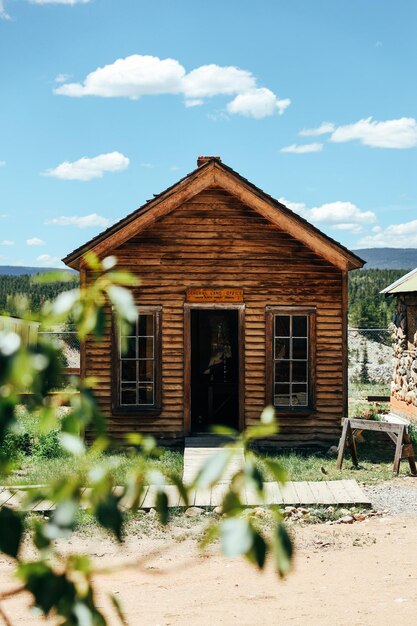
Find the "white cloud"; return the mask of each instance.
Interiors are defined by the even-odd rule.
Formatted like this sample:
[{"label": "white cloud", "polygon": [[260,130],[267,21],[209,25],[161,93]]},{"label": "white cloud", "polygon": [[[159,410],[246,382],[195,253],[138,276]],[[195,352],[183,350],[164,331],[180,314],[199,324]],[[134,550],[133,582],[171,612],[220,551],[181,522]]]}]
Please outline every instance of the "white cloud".
[{"label": "white cloud", "polygon": [[50,267],[48,266],[54,267],[59,266],[62,264],[60,259],[59,258],[59,257],[52,256],[48,254],[42,254],[37,257],[36,260],[43,266]]},{"label": "white cloud", "polygon": [[9,240],[5,239],[0,242],[0,245],[5,246],[12,246],[16,243],[12,240]]},{"label": "white cloud", "polygon": [[4,218],[3,219],[8,217],[8,215],[6,214],[0,214],[0,218]]},{"label": "white cloud", "polygon": [[266,88],[259,88],[237,95],[227,106],[228,112],[234,114],[240,114],[244,116],[251,117],[258,119],[273,115],[274,113],[283,114],[285,110],[290,104],[291,100],[287,99],[280,100],[272,91]]},{"label": "white cloud", "polygon": [[377,219],[375,213],[371,211],[363,211],[354,204],[346,201],[338,201],[327,203],[317,207],[308,208],[305,203],[287,201],[285,198],[280,198],[279,201],[312,223],[318,226],[327,226],[337,230],[344,230],[356,233],[361,231],[363,226],[374,223]]},{"label": "white cloud", "polygon": [[110,220],[108,218],[101,216],[96,213],[83,216],[61,216],[45,221],[45,224],[57,225],[62,226],[75,226],[79,228],[102,227],[106,227],[110,224]]},{"label": "white cloud", "polygon": [[357,244],[361,247],[381,247],[408,248],[417,247],[417,220],[413,220],[409,222],[389,225],[387,228],[378,230],[374,229],[375,235],[369,235],[361,239]]},{"label": "white cloud", "polygon": [[7,13],[5,9],[3,0],[0,0],[0,19],[6,20],[10,20],[11,18],[9,14]]},{"label": "white cloud", "polygon": [[2,160],[0,160],[0,167],[4,167],[6,165],[6,161]]},{"label": "white cloud", "polygon": [[309,143],[311,144],[298,145],[294,144],[281,148],[280,152],[284,153],[288,153],[303,154],[308,153],[321,152],[323,148],[323,143]]},{"label": "white cloud", "polygon": [[201,106],[204,104],[204,100],[202,99],[194,98],[196,99],[186,99],[184,102],[185,106],[188,108],[196,107]]},{"label": "white cloud", "polygon": [[191,99],[209,97],[220,95],[231,95],[248,92],[256,87],[256,80],[251,72],[232,66],[220,66],[213,64],[198,67],[183,77],[182,84],[182,90],[186,98]]},{"label": "white cloud", "polygon": [[46,245],[44,241],[42,239],[35,237],[34,238],[28,239],[26,240],[26,244],[30,246],[42,246]]},{"label": "white cloud", "polygon": [[413,118],[402,118],[383,121],[373,120],[371,116],[366,119],[362,119],[355,123],[337,127],[333,132],[329,141],[339,143],[357,140],[364,145],[375,147],[400,149],[411,148],[417,146],[417,121]]},{"label": "white cloud", "polygon": [[60,73],[55,77],[55,82],[60,83],[58,84],[64,83],[71,78],[71,76],[70,74]]},{"label": "white cloud", "polygon": [[113,153],[102,154],[92,158],[84,157],[74,162],[70,162],[66,161],[54,168],[46,170],[43,175],[65,180],[77,180],[88,181],[97,178],[102,178],[104,172],[114,172],[121,171],[127,168],[130,162],[128,158],[119,152],[111,152]]},{"label": "white cloud", "polygon": [[203,65],[187,73],[184,67],[174,58],[161,59],[155,56],[135,54],[124,58],[119,58],[114,62],[90,72],[82,82],[65,82],[54,89],[55,94],[73,97],[93,96],[108,97],[126,97],[134,100],[146,95],[181,94],[185,97],[185,107],[194,107],[204,105],[204,99],[216,96],[236,96],[227,106],[229,112],[259,119],[277,113],[281,115],[290,104],[290,99],[279,99],[270,89],[258,87],[255,76],[249,71],[232,66],[221,66],[214,64]]},{"label": "white cloud", "polygon": [[71,6],[77,4],[86,4],[90,2],[92,0],[29,0],[31,4],[43,5],[50,4],[71,5]]},{"label": "white cloud", "polygon": [[113,63],[99,68],[87,75],[83,83],[68,83],[54,89],[56,94],[74,97],[79,97],[91,95],[105,97],[126,97],[137,100],[140,96],[172,93],[177,94],[181,92],[182,84],[182,79],[185,74],[185,70],[179,62],[173,59],[162,59],[152,56],[135,54],[122,59],[118,59]]},{"label": "white cloud", "polygon": [[143,168],[148,169],[152,169],[156,167],[154,164],[146,162],[142,163],[140,163],[140,167]]},{"label": "white cloud", "polygon": [[310,136],[314,137],[316,136],[320,136],[324,134],[332,133],[335,129],[335,125],[330,122],[323,122],[320,126],[316,128],[306,129],[299,131],[298,136]]}]

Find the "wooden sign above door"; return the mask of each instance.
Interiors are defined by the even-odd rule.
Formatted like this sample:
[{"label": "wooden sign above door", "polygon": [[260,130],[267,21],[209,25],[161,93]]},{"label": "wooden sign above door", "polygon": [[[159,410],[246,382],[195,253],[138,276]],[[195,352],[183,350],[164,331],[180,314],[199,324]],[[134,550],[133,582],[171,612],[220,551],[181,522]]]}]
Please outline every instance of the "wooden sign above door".
[{"label": "wooden sign above door", "polygon": [[186,292],[186,302],[191,303],[243,303],[243,288],[188,288]]}]

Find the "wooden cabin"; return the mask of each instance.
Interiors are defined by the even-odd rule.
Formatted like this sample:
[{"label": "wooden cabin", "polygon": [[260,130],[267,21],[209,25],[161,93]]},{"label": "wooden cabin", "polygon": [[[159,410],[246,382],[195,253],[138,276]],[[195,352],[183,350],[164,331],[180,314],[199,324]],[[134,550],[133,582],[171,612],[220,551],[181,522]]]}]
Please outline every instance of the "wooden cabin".
[{"label": "wooden cabin", "polygon": [[392,336],[394,365],[390,399],[391,411],[417,423],[417,268],[416,268],[389,286],[381,292],[388,296],[396,296],[396,306],[393,319],[394,327]]},{"label": "wooden cabin", "polygon": [[363,266],[362,260],[214,157],[199,157],[196,170],[66,257],[63,262],[80,272],[82,285],[89,279],[82,255],[91,249],[100,257],[115,255],[121,266],[140,276],[141,286],[133,291],[138,309],[137,323],[127,340],[128,350],[122,354],[116,332],[109,329],[102,345],[87,340],[82,357],[82,375],[97,377],[96,396],[108,420],[109,431],[116,439],[133,430],[152,434],[161,439],[178,440],[189,434],[208,432],[212,425],[223,424],[241,430],[256,423],[265,405],[274,404],[280,423],[279,444],[290,446],[330,445],[339,439],[341,418],[347,414],[347,271]]}]

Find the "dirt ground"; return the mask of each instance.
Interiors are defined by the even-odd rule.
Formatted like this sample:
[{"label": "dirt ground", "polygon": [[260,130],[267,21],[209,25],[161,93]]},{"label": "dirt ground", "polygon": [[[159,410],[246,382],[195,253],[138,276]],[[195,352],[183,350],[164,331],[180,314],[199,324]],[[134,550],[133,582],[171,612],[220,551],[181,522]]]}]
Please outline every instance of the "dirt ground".
[{"label": "dirt ground", "polygon": [[[121,549],[110,541],[80,538],[65,547],[73,551],[88,551],[100,567],[111,566],[126,560],[132,563],[145,553],[155,550],[159,552],[140,567],[132,567],[107,575],[96,576],[99,592],[99,604],[106,613],[112,626],[120,623],[111,609],[107,594],[114,593],[122,603],[130,626],[207,626],[216,624],[248,626],[287,623],[293,624],[353,626],[405,624],[414,622],[417,609],[417,516],[387,516],[374,518],[350,525],[312,525],[294,528],[294,536],[297,549],[294,570],[285,581],[279,581],[271,568],[261,574],[240,559],[226,559],[213,547],[209,554],[199,554],[195,539],[190,538],[180,542],[157,541],[147,538],[131,537]],[[19,597],[5,601],[3,607],[14,624],[35,626],[46,623],[28,611],[28,598]],[[12,565],[3,558],[0,562],[0,588],[4,590],[16,585],[11,579]]]}]

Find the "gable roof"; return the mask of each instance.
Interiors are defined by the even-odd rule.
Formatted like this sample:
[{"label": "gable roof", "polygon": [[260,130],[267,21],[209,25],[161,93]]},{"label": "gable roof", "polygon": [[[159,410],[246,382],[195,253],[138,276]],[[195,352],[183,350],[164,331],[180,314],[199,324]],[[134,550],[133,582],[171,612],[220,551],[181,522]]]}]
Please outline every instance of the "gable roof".
[{"label": "gable roof", "polygon": [[283,230],[302,242],[318,255],[344,270],[361,268],[365,263],[362,259],[342,245],[323,233],[309,222],[269,195],[216,158],[207,158],[205,163],[125,217],[66,256],[63,261],[66,265],[79,270],[82,257],[87,251],[92,251],[101,257],[160,219],[205,189],[216,187],[224,189]]},{"label": "gable roof", "polygon": [[414,269],[390,285],[379,293],[388,295],[402,293],[417,292],[417,268]]}]

